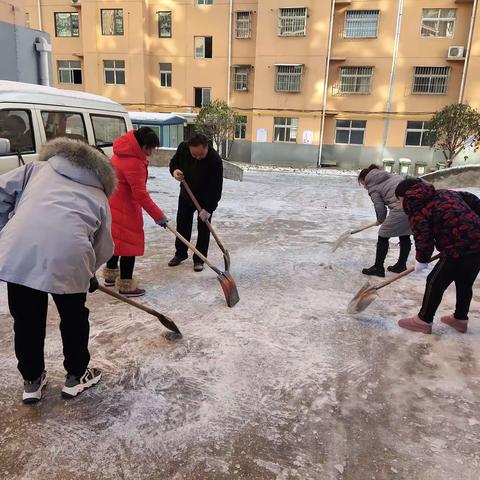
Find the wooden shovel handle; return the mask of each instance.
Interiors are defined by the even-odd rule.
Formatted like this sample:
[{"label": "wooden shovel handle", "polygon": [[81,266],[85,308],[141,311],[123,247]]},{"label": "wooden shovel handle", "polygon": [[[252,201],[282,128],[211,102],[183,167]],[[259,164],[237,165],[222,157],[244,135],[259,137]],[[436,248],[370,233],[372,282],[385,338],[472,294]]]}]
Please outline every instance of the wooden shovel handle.
[{"label": "wooden shovel handle", "polygon": [[158,312],[152,309],[132,300],[129,298],[122,295],[111,289],[105,287],[99,284],[98,290],[121,301],[139,309],[154,316],[158,316],[159,314]]},{"label": "wooden shovel handle", "polygon": [[377,226],[377,221],[376,221],[374,222],[373,222],[363,226],[351,231],[350,232],[351,235],[362,232],[363,231],[372,227]]},{"label": "wooden shovel handle", "polygon": [[[415,267],[411,267],[406,270],[382,282],[381,282],[373,287],[376,291],[400,279],[401,278],[410,274],[415,270]],[[440,254],[437,254],[430,259],[429,263],[430,263],[440,258]]]}]

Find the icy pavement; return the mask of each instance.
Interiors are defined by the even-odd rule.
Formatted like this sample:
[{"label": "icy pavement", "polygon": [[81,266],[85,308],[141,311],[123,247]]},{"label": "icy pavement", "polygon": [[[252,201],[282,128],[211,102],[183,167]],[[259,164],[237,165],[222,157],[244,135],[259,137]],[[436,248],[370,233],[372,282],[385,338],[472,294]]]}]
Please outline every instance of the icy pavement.
[{"label": "icy pavement", "polygon": [[[35,407],[21,405],[21,382],[13,352],[12,322],[8,315],[3,284],[0,295],[0,478],[9,480],[122,479],[162,480],[289,479],[313,480],[350,479],[480,480],[480,346],[479,289],[474,297],[471,331],[463,336],[436,321],[432,337],[400,330],[395,324],[400,316],[417,312],[426,276],[411,276],[382,290],[378,299],[363,313],[353,318],[345,313],[347,303],[365,280],[359,271],[373,262],[376,231],[362,233],[333,255],[330,250],[333,242],[347,227],[369,222],[374,212],[366,191],[358,187],[353,177],[246,172],[244,183],[225,182],[224,198],[213,219],[220,235],[232,254],[232,270],[241,298],[239,305],[229,310],[214,272],[193,273],[191,260],[174,269],[165,265],[173,253],[173,236],[147,220],[148,249],[136,270],[149,294],[142,301],[171,316],[185,335],[181,341],[170,342],[158,320],[99,293],[90,296],[92,365],[104,369],[103,383],[69,403],[60,399],[63,375],[60,338],[55,308],[50,309],[46,353],[50,381],[43,401]],[[151,169],[150,191],[170,216],[174,218],[178,186],[165,169]],[[454,295],[449,289],[439,314],[451,312]],[[211,258],[221,266],[221,256],[211,243]],[[398,249],[394,247],[389,258],[393,262]]]}]

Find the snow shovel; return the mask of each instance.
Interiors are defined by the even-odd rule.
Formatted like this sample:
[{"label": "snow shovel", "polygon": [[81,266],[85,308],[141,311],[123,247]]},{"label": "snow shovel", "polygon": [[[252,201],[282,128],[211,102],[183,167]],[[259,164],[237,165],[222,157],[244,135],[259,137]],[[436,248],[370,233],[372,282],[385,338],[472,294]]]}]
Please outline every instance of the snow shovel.
[{"label": "snow shovel", "polygon": [[201,253],[177,231],[167,223],[165,227],[169,230],[181,241],[186,245],[204,262],[215,272],[223,290],[228,307],[234,307],[239,301],[239,294],[234,280],[228,271],[222,272],[212,264],[209,261],[205,256]]},{"label": "snow shovel", "polygon": [[[403,277],[408,275],[414,271],[416,267],[411,267],[406,270],[376,285],[372,285],[368,282],[361,288],[349,303],[347,309],[347,313],[354,314],[362,312],[375,300],[378,295],[378,290],[398,280]],[[437,254],[431,258],[429,263],[438,259],[441,255]]]},{"label": "snow shovel", "polygon": [[136,302],[114,291],[99,284],[98,290],[119,300],[135,307],[139,309],[156,317],[160,322],[163,325],[168,329],[177,334],[182,335],[181,333],[173,321],[164,315],[139,303]]},{"label": "snow shovel", "polygon": [[[216,233],[213,228],[209,220],[206,220],[205,223],[223,254],[225,267],[225,271],[229,273],[230,267],[230,256],[228,251],[224,247]],[[181,183],[187,192],[190,198],[194,204],[199,214],[202,208],[185,180],[182,180]]]},{"label": "snow shovel", "polygon": [[369,224],[359,227],[358,228],[353,230],[349,230],[343,233],[336,241],[332,249],[332,252],[336,251],[338,248],[350,238],[350,236],[363,231],[367,229],[378,225],[376,221]]}]

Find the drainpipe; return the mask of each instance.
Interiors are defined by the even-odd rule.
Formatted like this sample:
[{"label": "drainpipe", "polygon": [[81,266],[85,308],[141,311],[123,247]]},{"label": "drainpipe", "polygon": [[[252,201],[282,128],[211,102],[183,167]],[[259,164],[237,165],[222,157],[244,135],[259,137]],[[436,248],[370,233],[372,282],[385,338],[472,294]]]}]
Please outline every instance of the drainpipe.
[{"label": "drainpipe", "polygon": [[458,103],[463,103],[466,80],[470,57],[471,45],[475,26],[476,16],[477,10],[478,0],[474,0],[470,24],[469,33],[466,52],[464,68],[462,76],[459,98]]},{"label": "drainpipe", "polygon": [[41,11],[41,0],[37,0],[38,21],[39,23],[39,30],[43,31],[42,9]]},{"label": "drainpipe", "polygon": [[[229,0],[229,17],[228,40],[228,61],[227,84],[227,105],[230,106],[231,100],[230,101],[231,91],[231,78],[232,74],[231,70],[232,62],[232,32],[233,10],[233,0]],[[225,157],[229,157],[229,141],[227,137],[225,144],[226,153],[225,151]]]},{"label": "drainpipe", "polygon": [[403,12],[404,0],[399,0],[397,18],[395,35],[394,48],[393,54],[391,71],[388,97],[386,107],[386,115],[384,123],[384,128],[382,145],[381,158],[383,158],[384,151],[386,146],[388,135],[390,118],[388,116],[391,110],[393,96],[394,90],[394,84],[396,76],[396,71],[400,38],[401,27]]},{"label": "drainpipe", "polygon": [[327,102],[328,87],[331,53],[333,32],[333,28],[335,8],[335,0],[331,0],[331,7],[329,33],[327,54],[325,70],[324,87],[322,107],[321,123],[320,132],[319,145],[319,149],[317,163],[317,168],[321,166],[321,161],[323,149],[325,118]]},{"label": "drainpipe", "polygon": [[40,57],[39,67],[40,85],[50,86],[49,63],[49,52],[51,52],[51,46],[45,38],[41,37],[35,37],[35,45],[36,49],[39,53]]}]

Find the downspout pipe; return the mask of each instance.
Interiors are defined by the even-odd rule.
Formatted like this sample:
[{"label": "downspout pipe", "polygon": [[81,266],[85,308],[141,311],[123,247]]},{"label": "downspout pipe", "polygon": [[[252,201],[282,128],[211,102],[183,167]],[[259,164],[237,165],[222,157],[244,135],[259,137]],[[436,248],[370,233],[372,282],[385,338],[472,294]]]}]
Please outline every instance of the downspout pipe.
[{"label": "downspout pipe", "polygon": [[42,11],[41,0],[37,0],[38,21],[39,23],[39,30],[43,31],[43,26]]},{"label": "downspout pipe", "polygon": [[329,31],[328,46],[325,69],[324,88],[322,105],[321,124],[320,128],[319,147],[317,163],[317,168],[321,167],[321,162],[323,150],[326,111],[328,90],[329,74],[331,54],[333,32],[333,28],[335,9],[335,0],[331,0],[331,6]]},{"label": "downspout pipe", "polygon": [[461,104],[464,100],[464,95],[467,75],[468,71],[471,49],[472,40],[475,27],[477,10],[478,0],[474,0],[470,24],[465,60],[460,89],[459,99],[458,103]]},{"label": "downspout pipe", "polygon": [[40,58],[39,65],[39,70],[40,84],[46,86],[50,86],[51,84],[50,80],[49,63],[49,54],[52,50],[51,46],[45,38],[41,37],[35,37],[35,45],[36,49],[39,53]]},{"label": "downspout pipe", "polygon": [[[227,105],[230,106],[231,102],[231,80],[232,74],[231,70],[232,66],[232,33],[233,11],[233,0],[229,0],[229,11],[228,34],[228,60],[227,83]],[[225,157],[229,157],[229,141],[227,137],[225,144]]]}]

